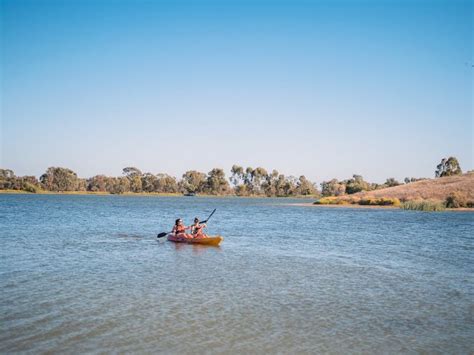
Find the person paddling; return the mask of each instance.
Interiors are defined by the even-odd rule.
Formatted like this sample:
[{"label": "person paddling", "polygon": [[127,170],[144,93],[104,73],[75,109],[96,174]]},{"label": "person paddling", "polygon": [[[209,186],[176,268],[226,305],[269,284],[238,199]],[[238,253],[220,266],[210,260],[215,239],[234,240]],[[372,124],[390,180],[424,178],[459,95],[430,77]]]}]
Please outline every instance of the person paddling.
[{"label": "person paddling", "polygon": [[191,227],[185,227],[181,219],[180,218],[175,221],[175,225],[173,226],[172,233],[174,233],[176,236],[186,238],[193,237],[188,235],[184,232],[188,229],[191,229]]},{"label": "person paddling", "polygon": [[201,224],[200,225],[199,220],[197,217],[194,219],[194,223],[191,227],[192,235],[194,238],[204,238],[208,237],[203,233],[203,228],[207,227],[207,225],[205,224]]}]

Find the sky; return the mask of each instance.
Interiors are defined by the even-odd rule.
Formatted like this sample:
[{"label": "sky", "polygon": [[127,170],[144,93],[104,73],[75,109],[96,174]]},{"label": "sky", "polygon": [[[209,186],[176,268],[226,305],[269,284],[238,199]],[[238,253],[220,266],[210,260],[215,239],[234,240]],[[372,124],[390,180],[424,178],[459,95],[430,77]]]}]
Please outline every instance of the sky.
[{"label": "sky", "polygon": [[187,170],[209,171],[215,167],[223,168],[229,176],[232,164],[278,170],[287,175],[304,176],[319,183],[332,178],[345,179],[357,173],[369,181],[384,182],[387,177],[433,177],[436,166],[443,157],[456,156],[464,171],[473,169],[473,1],[429,1],[387,0],[375,1],[237,1],[1,0],[1,77],[0,167],[12,169],[18,175],[40,175],[50,166],[69,167],[82,178],[100,174],[120,176],[124,167],[135,166],[144,172],[167,173],[179,177]]}]

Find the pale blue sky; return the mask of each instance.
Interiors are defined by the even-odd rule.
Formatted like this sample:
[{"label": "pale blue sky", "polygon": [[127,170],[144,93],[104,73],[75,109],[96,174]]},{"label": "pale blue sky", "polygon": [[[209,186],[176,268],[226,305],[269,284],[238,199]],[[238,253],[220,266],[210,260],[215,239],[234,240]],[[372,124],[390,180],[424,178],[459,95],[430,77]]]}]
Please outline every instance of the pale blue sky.
[{"label": "pale blue sky", "polygon": [[451,155],[458,157],[464,170],[473,169],[473,1],[126,1],[120,0],[84,1],[0,0],[2,19],[2,108],[0,166],[12,169],[19,175],[41,175],[49,165],[69,167],[83,177],[99,174],[120,175],[123,167],[134,166],[151,173],[167,172],[178,177],[190,168],[206,172],[215,167],[223,167],[228,175],[231,164],[276,169],[288,175],[304,175],[317,182],[334,177],[342,179],[357,173],[372,181],[382,182],[388,177],[432,177],[441,158]]}]

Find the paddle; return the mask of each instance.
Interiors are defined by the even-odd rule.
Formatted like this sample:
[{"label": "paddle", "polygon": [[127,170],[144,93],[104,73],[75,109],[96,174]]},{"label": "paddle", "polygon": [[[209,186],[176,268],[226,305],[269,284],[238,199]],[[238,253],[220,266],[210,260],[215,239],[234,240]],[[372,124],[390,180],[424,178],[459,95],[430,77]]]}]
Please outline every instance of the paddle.
[{"label": "paddle", "polygon": [[[171,233],[173,232],[162,232],[157,235],[157,238],[162,238]],[[216,209],[214,209],[207,219],[199,223],[207,223],[207,221],[211,218],[214,213],[215,213]]]},{"label": "paddle", "polygon": [[203,221],[199,222],[202,223],[207,223],[210,218],[211,218],[214,213],[215,213],[216,209],[214,209],[207,219]]}]

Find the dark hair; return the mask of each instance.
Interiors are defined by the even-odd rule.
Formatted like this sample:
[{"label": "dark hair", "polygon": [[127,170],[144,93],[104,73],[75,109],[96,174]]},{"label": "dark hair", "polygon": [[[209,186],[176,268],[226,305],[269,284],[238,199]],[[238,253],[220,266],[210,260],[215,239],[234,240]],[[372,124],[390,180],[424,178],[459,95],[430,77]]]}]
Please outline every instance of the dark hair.
[{"label": "dark hair", "polygon": [[176,218],[175,224],[177,225],[181,220],[179,217],[177,220]]},{"label": "dark hair", "polygon": [[195,223],[196,221],[199,222],[199,220],[196,216],[194,219]]}]

